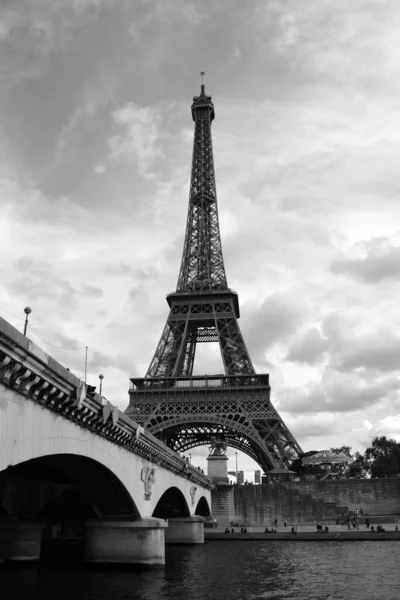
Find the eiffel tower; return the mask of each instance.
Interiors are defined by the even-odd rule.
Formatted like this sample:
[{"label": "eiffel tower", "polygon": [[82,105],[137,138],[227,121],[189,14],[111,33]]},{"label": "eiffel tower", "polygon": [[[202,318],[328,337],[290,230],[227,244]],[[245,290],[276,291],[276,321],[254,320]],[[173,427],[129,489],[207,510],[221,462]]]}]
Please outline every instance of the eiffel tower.
[{"label": "eiffel tower", "polygon": [[[188,215],[182,259],[176,291],[166,296],[170,311],[158,345],[145,377],[131,379],[130,403],[126,413],[173,449],[181,453],[197,446],[211,444],[211,438],[223,441],[254,459],[265,471],[287,467],[292,459],[303,451],[270,401],[269,374],[256,374],[238,324],[240,316],[238,294],[228,286],[223,259],[218,214],[211,131],[211,126],[215,113],[211,96],[206,95],[203,74],[200,95],[194,97],[191,109],[195,127]],[[196,344],[218,341],[226,374],[207,376],[193,376]]]}]

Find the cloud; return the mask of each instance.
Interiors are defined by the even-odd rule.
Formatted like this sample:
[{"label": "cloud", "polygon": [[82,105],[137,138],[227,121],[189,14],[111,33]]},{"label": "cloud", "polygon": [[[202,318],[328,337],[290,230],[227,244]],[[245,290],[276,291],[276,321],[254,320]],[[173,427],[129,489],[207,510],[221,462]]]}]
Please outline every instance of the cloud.
[{"label": "cloud", "polygon": [[336,368],[341,371],[347,371],[358,368],[363,368],[372,371],[376,370],[381,372],[398,370],[398,359],[400,351],[400,336],[395,338],[389,330],[382,329],[369,335],[350,340],[348,346],[344,348],[339,356],[333,356],[333,361]]},{"label": "cloud", "polygon": [[125,371],[129,371],[133,369],[133,363],[128,357],[121,355],[112,356],[108,354],[98,351],[94,351],[90,356],[90,365],[92,370],[106,370],[112,367]]},{"label": "cloud", "polygon": [[279,36],[275,43],[274,50],[279,53],[280,52],[284,52],[287,48],[291,46],[297,42],[299,36],[299,32],[294,15],[289,13],[283,14],[280,19],[280,23],[281,31]]},{"label": "cloud", "polygon": [[239,47],[236,46],[233,50],[231,54],[231,57],[229,58],[228,65],[231,66],[238,62],[242,57],[242,54],[239,48]]},{"label": "cloud", "polygon": [[206,12],[200,13],[198,9],[195,4],[189,4],[185,2],[182,11],[190,25],[198,26],[204,22],[208,17],[208,13]]},{"label": "cloud", "polygon": [[[339,446],[345,438],[353,448],[367,441],[366,421],[376,432],[383,415],[397,415],[400,408],[396,370],[400,333],[398,270],[400,241],[398,221],[400,126],[398,65],[400,8],[395,2],[370,7],[362,0],[349,3],[312,0],[256,3],[233,0],[229,4],[179,0],[117,1],[19,0],[1,7],[3,89],[0,93],[0,254],[0,304],[20,328],[24,305],[32,305],[31,326],[46,342],[35,340],[64,364],[84,373],[84,349],[64,350],[58,346],[76,343],[89,349],[88,380],[96,383],[101,369],[108,398],[125,409],[129,376],[145,374],[169,313],[164,296],[176,286],[185,232],[193,135],[190,105],[199,88],[201,69],[206,71],[206,90],[213,94],[217,117],[212,126],[222,244],[228,280],[240,295],[242,333],[256,367],[270,370],[273,400],[303,447]],[[218,349],[203,343],[196,354],[195,372],[221,372]]]},{"label": "cloud", "polygon": [[11,3],[3,3],[0,9],[0,39],[4,42],[1,69],[4,83],[14,85],[26,80],[43,76],[48,65],[51,57],[59,51],[67,49],[76,37],[78,31],[87,28],[92,24],[96,22],[101,12],[113,4],[115,0],[59,0],[55,2],[47,0],[37,0],[34,6],[27,0],[21,0]]},{"label": "cloud", "polygon": [[350,259],[350,258],[337,259],[332,263],[331,268],[332,272],[336,274],[345,274],[365,283],[374,284],[392,279],[397,281],[400,276],[400,246],[388,247],[377,251],[376,249],[363,258]]},{"label": "cloud", "polygon": [[245,314],[246,339],[248,342],[249,348],[256,360],[265,354],[266,350],[274,344],[282,341],[295,332],[301,322],[305,309],[304,305],[288,295],[276,293],[269,296],[257,307],[253,308],[249,305]]},{"label": "cloud", "polygon": [[110,152],[109,156],[110,160],[126,162],[136,167],[141,176],[152,179],[156,176],[153,169],[157,166],[156,161],[165,158],[162,146],[162,140],[166,135],[162,128],[162,114],[160,110],[154,107],[138,107],[132,102],[119,109],[112,112],[112,117],[116,125],[121,129],[122,133],[112,136],[109,141]]},{"label": "cloud", "polygon": [[55,302],[59,302],[61,305],[71,307],[76,306],[78,291],[68,280],[64,279],[53,273],[49,264],[44,263],[36,267],[32,267],[25,271],[23,275],[18,275],[11,280],[8,286],[9,291],[14,294],[23,296],[31,301],[39,301],[43,298],[50,299]]},{"label": "cloud", "polygon": [[308,414],[329,412],[334,414],[358,411],[378,404],[389,397],[392,392],[400,389],[400,382],[394,377],[385,377],[377,378],[372,382],[367,378],[363,378],[359,373],[339,373],[329,367],[326,367],[320,380],[300,388],[293,388],[283,393],[281,397],[281,405],[284,410],[293,413],[304,413]]},{"label": "cloud", "polygon": [[322,415],[318,415],[318,417],[298,417],[291,425],[291,430],[298,440],[306,438],[313,438],[325,436],[332,432],[333,425],[331,416]]},{"label": "cloud", "polygon": [[358,369],[362,369],[374,376],[378,374],[398,370],[398,358],[400,350],[400,335],[395,333],[392,328],[382,325],[379,317],[372,320],[369,308],[366,312],[369,317],[365,317],[363,313],[357,308],[352,316],[351,311],[330,314],[324,320],[322,326],[323,334],[327,340],[329,351],[329,362],[331,367],[340,372],[350,372]]},{"label": "cloud", "polygon": [[400,441],[400,414],[393,415],[389,415],[380,420],[375,424],[374,429],[370,432],[374,435],[372,437],[384,435],[390,438],[395,440]]},{"label": "cloud", "polygon": [[313,364],[320,362],[324,357],[324,353],[327,351],[329,344],[327,339],[322,337],[320,332],[317,328],[313,327],[303,334],[303,336],[295,340],[291,347],[289,349],[286,359],[287,360],[295,362]]},{"label": "cloud", "polygon": [[91,285],[85,284],[84,283],[81,287],[81,293],[82,293],[90,297],[97,298],[99,298],[103,296],[103,290],[97,287]]}]

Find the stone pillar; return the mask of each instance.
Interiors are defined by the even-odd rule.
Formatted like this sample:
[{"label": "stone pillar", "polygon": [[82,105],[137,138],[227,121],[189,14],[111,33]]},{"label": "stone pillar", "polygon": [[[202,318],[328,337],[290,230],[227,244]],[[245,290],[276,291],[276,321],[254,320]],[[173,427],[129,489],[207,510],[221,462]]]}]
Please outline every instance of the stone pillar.
[{"label": "stone pillar", "polygon": [[228,457],[224,454],[211,454],[207,457],[208,465],[208,476],[212,479],[213,483],[221,485],[222,484],[229,484],[228,469]]},{"label": "stone pillar", "polygon": [[237,516],[235,510],[234,495],[235,491],[239,489],[238,486],[223,486],[219,487],[217,486],[211,493],[211,510],[213,518],[217,518],[218,528],[229,526],[232,520],[236,520]]},{"label": "stone pillar", "polygon": [[24,521],[8,520],[0,521],[0,558],[5,560],[20,561],[36,561],[40,559],[41,541],[41,537],[44,523],[36,522],[25,522]]},{"label": "stone pillar", "polygon": [[165,564],[165,530],[168,524],[163,519],[149,518],[137,521],[107,521],[93,520],[85,522],[85,550],[84,561],[92,563],[123,563],[157,565]]},{"label": "stone pillar", "polygon": [[204,518],[196,515],[196,516],[177,518],[172,518],[168,519],[168,527],[165,533],[165,540],[167,544],[200,544],[204,543]]}]

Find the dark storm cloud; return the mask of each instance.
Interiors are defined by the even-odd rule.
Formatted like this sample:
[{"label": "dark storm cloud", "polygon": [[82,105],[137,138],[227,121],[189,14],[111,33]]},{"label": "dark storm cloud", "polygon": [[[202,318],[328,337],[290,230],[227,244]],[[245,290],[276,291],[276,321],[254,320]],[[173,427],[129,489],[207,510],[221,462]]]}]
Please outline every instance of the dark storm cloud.
[{"label": "dark storm cloud", "polygon": [[373,284],[387,280],[398,280],[400,277],[400,247],[395,246],[378,251],[373,254],[372,252],[364,258],[348,259],[339,259],[334,261],[331,265],[331,272],[338,274],[345,274],[365,283]]},{"label": "dark storm cloud", "polygon": [[327,339],[322,337],[318,329],[314,328],[310,328],[307,332],[297,339],[294,342],[289,348],[286,360],[300,363],[315,364],[324,359],[324,353],[328,350],[329,343]]}]

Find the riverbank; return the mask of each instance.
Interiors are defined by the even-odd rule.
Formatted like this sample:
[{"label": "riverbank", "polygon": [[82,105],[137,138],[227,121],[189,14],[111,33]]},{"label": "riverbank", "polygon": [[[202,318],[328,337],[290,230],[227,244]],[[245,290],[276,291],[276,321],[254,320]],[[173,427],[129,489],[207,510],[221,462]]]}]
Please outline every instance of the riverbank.
[{"label": "riverbank", "polygon": [[306,541],[315,541],[319,542],[330,541],[400,541],[400,532],[393,531],[377,532],[354,530],[348,531],[331,531],[327,533],[319,533],[307,531],[301,531],[295,535],[289,532],[279,532],[274,534],[261,532],[250,532],[246,534],[235,533],[231,534],[224,534],[223,532],[211,531],[205,531],[205,541],[209,542],[214,541],[235,542],[258,541],[285,541],[289,542]]}]

